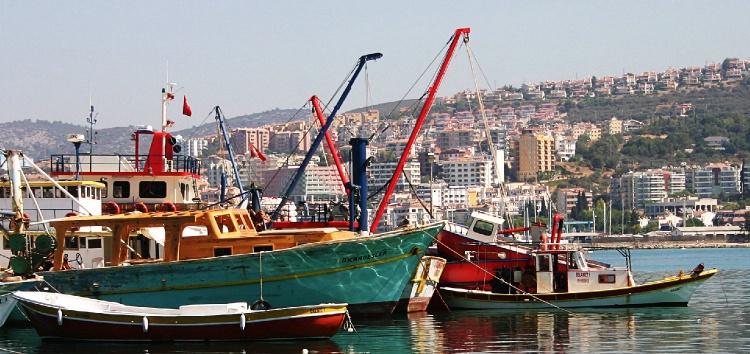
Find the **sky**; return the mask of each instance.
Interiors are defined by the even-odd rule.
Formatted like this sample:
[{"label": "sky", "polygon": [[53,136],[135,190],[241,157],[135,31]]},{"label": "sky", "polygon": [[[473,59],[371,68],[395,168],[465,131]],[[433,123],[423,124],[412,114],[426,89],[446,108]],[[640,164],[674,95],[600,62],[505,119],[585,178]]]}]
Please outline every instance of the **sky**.
[{"label": "sky", "polygon": [[[28,1],[0,0],[0,122],[34,119],[86,125],[90,99],[98,115],[96,129],[160,123],[160,93],[168,81],[177,83],[177,100],[170,105],[168,114],[178,130],[213,121],[212,108],[219,105],[227,118],[277,109],[301,109],[313,94],[328,102],[362,55],[380,51],[384,58],[369,63],[358,79],[342,111],[419,96],[426,91],[444,53],[445,45],[457,28],[471,27],[469,46],[474,56],[480,90],[510,85],[520,87],[523,83],[607,76],[703,65],[733,57],[750,60],[750,42],[748,38],[750,1],[373,1],[200,1],[188,0]],[[476,87],[465,47],[460,47],[455,55],[437,96],[445,96]],[[187,96],[194,116],[181,116],[182,95]]]}]

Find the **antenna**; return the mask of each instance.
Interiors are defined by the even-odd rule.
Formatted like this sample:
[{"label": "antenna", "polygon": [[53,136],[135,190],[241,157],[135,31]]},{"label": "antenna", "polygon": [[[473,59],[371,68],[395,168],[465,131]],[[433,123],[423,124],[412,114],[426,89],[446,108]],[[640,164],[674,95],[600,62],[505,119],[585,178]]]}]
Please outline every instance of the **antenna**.
[{"label": "antenna", "polygon": [[94,114],[94,107],[92,103],[92,95],[90,91],[90,102],[89,100],[90,112],[89,117],[87,117],[87,123],[89,123],[90,127],[86,129],[87,137],[86,142],[90,147],[89,154],[93,154],[93,145],[97,144],[96,136],[99,133],[94,130],[94,126],[97,122],[97,118],[98,114]]}]

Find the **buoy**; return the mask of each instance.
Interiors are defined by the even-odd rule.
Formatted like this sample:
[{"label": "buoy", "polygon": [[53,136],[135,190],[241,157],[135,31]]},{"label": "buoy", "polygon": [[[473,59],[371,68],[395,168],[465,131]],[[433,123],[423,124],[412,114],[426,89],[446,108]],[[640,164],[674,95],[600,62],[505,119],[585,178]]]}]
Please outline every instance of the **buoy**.
[{"label": "buoy", "polygon": [[246,319],[244,313],[240,315],[240,329],[244,331],[246,323]]},{"label": "buoy", "polygon": [[121,211],[120,207],[117,203],[113,202],[109,202],[104,205],[104,208],[106,212],[106,213],[115,215],[120,213]]},{"label": "buoy", "polygon": [[58,308],[57,315],[57,321],[58,325],[62,325],[63,319],[63,314],[61,308]]},{"label": "buoy", "polygon": [[308,352],[308,349],[303,349],[302,352],[304,354],[308,354],[309,350]]},{"label": "buoy", "polygon": [[136,202],[134,205],[134,210],[138,211],[142,213],[148,213],[148,208],[144,203],[140,202]]},{"label": "buoy", "polygon": [[175,204],[171,202],[166,202],[162,204],[162,207],[165,209],[162,211],[172,212],[176,212],[177,210],[177,208]]},{"label": "buoy", "polygon": [[352,332],[355,330],[351,327],[350,327],[346,330],[351,333]]},{"label": "buoy", "polygon": [[144,316],[142,321],[143,325],[143,331],[144,333],[148,332],[149,322],[147,317],[145,316]]}]

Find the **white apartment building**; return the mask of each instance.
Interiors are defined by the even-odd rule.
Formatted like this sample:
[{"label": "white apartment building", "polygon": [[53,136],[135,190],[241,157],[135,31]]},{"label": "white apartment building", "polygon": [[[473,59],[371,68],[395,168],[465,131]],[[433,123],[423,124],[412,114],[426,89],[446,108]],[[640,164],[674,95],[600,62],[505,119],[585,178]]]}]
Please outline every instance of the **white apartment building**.
[{"label": "white apartment building", "polygon": [[191,139],[185,139],[180,142],[182,149],[181,153],[188,156],[195,157],[199,157],[204,149],[208,146],[209,142],[208,139],[200,138],[193,138]]},{"label": "white apartment building", "polygon": [[439,162],[442,168],[441,178],[445,180],[450,186],[477,186],[487,188],[491,187],[493,181],[494,169],[491,159],[484,157],[471,157],[467,158],[457,158]]},{"label": "white apartment building", "polygon": [[[335,166],[308,166],[302,176],[289,196],[295,202],[304,201],[309,202],[332,201],[340,201],[345,199],[346,193]],[[262,177],[265,182],[264,195],[270,197],[280,197],[286,192],[291,180],[297,172],[299,166],[291,166],[286,168],[267,170],[262,171]]]},{"label": "white apartment building", "polygon": [[232,186],[236,185],[234,172],[231,161],[212,154],[204,160],[202,165],[203,165],[208,182],[211,187],[220,187],[221,185],[222,174],[226,174],[227,178],[227,185]]},{"label": "white apartment building", "polygon": [[704,167],[696,167],[686,170],[686,187],[702,198],[715,198],[722,192],[729,194],[735,194],[740,192],[740,169],[736,167],[726,164],[710,164]]},{"label": "white apartment building", "polygon": [[611,194],[613,198],[620,201],[625,209],[631,209],[644,210],[647,204],[661,201],[670,194],[680,192],[685,189],[684,180],[684,174],[669,171],[659,170],[651,170],[639,172],[630,172],[611,182]]},{"label": "white apartment building", "polygon": [[561,134],[555,136],[555,152],[560,161],[568,161],[571,157],[575,155],[576,151],[576,147],[577,139],[572,136],[566,136]]},{"label": "white apartment building", "polygon": [[[371,164],[368,168],[367,172],[368,184],[368,189],[373,192],[379,189],[389,182],[393,175],[398,163],[396,162],[377,162]],[[403,170],[405,172],[401,174],[398,179],[394,190],[398,191],[407,190],[409,185],[403,174],[407,175],[411,183],[415,186],[421,184],[420,165],[418,161],[407,161],[405,164]]]}]

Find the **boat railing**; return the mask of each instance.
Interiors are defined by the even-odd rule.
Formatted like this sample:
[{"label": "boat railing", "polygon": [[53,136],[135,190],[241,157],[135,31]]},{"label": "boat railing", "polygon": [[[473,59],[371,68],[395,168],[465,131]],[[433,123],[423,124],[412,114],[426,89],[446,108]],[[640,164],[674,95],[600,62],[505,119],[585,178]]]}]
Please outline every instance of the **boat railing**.
[{"label": "boat railing", "polygon": [[[78,157],[79,171],[83,173],[112,172],[147,172],[150,167],[148,163],[154,161],[153,156],[147,155],[97,155],[83,154]],[[201,166],[201,161],[191,156],[180,155],[176,155],[170,160],[166,159],[163,155],[157,155],[156,159],[162,158],[164,168],[164,172],[186,172],[194,174],[200,174]],[[52,173],[76,173],[76,155],[57,154],[51,156],[50,164]]]},{"label": "boat railing", "polygon": [[450,232],[458,234],[462,234],[464,235],[468,233],[468,228],[464,226],[451,222],[446,222],[445,225],[444,229],[445,229]]}]

